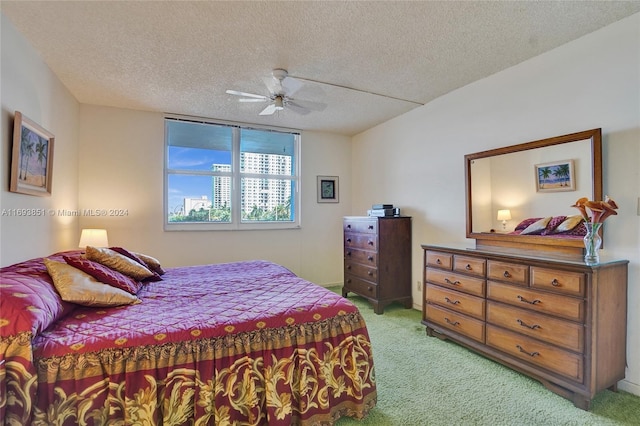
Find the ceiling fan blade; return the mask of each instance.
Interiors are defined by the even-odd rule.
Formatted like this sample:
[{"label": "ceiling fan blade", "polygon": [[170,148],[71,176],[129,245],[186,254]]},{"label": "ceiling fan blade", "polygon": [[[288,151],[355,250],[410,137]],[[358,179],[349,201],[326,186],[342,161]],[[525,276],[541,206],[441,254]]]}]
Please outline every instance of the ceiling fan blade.
[{"label": "ceiling fan blade", "polygon": [[327,106],[326,104],[319,102],[310,101],[302,100],[289,100],[287,105],[292,106],[313,111],[320,111],[324,110]]},{"label": "ceiling fan blade", "polygon": [[263,77],[263,80],[270,93],[275,94],[279,94],[283,93],[283,88],[280,81],[274,77]]},{"label": "ceiling fan blade", "polygon": [[285,94],[288,96],[291,96],[304,86],[304,83],[294,78],[290,77],[285,77],[281,83]]},{"label": "ceiling fan blade", "polygon": [[269,105],[258,114],[261,115],[271,115],[275,113],[276,109],[276,108],[275,104],[271,104]]},{"label": "ceiling fan blade", "polygon": [[253,98],[264,100],[268,99],[268,97],[261,95],[243,92],[232,90],[226,90],[226,93],[232,95]]},{"label": "ceiling fan blade", "polygon": [[251,103],[256,102],[264,102],[270,99],[266,97],[265,97],[261,99],[255,98],[242,98],[237,101],[244,103],[251,102]]}]

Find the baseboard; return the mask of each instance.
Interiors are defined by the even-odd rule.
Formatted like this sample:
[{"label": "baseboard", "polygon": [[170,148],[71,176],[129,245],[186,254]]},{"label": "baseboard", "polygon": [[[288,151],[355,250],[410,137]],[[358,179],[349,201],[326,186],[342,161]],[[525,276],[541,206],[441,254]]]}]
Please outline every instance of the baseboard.
[{"label": "baseboard", "polygon": [[618,389],[627,392],[640,396],[640,385],[633,383],[630,382],[626,380],[623,380],[618,383]]}]

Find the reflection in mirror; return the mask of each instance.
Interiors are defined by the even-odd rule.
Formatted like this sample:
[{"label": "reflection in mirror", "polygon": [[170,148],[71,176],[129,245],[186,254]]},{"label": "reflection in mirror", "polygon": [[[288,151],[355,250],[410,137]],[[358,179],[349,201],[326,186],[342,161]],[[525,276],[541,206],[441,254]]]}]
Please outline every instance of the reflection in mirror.
[{"label": "reflection in mirror", "polygon": [[[591,144],[589,139],[570,143],[483,158],[471,161],[473,232],[488,232],[492,229],[502,231],[502,223],[497,218],[497,211],[507,209],[511,212],[511,218],[506,225],[506,232],[513,231],[516,225],[525,218],[565,215],[574,215],[579,212],[571,207],[579,197],[591,197],[593,193],[593,184],[591,176]],[[569,159],[573,160],[575,191],[563,191],[562,187],[544,190],[544,183],[539,191],[537,187],[537,176],[535,172],[535,165]],[[554,176],[552,171],[548,180],[563,180],[562,176]]]},{"label": "reflection in mirror", "polygon": [[[601,158],[601,129],[588,131],[486,151],[465,156],[467,179],[467,237],[475,238],[477,242],[488,240],[521,244],[535,244],[583,247],[582,239],[565,235],[518,235],[514,228],[525,219],[577,215],[578,211],[571,207],[578,198],[602,199]],[[499,210],[509,210],[511,218],[506,221],[506,229],[503,229],[503,219],[498,219]],[[491,245],[501,245],[495,242]]]}]

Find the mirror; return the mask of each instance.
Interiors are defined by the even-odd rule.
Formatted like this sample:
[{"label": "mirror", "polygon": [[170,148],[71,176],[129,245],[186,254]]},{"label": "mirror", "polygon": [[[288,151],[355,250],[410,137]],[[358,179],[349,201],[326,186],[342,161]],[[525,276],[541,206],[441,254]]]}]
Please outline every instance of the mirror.
[{"label": "mirror", "polygon": [[515,229],[518,224],[529,218],[572,216],[580,213],[572,206],[580,197],[587,197],[591,200],[602,200],[601,128],[465,155],[466,193],[466,237],[476,239],[476,246],[497,246],[578,253],[585,247],[581,236],[556,233],[545,235],[522,235]]}]

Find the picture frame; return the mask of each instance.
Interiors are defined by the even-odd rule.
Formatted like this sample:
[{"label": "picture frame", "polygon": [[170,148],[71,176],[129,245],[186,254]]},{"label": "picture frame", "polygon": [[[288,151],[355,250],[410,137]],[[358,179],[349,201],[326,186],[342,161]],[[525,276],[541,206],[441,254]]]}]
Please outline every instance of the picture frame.
[{"label": "picture frame", "polygon": [[339,203],[339,177],[335,176],[317,176],[317,203]]},{"label": "picture frame", "polygon": [[572,191],[576,191],[575,181],[574,164],[573,160],[564,160],[560,161],[538,164],[534,166],[535,170],[536,188],[536,192],[549,192]]},{"label": "picture frame", "polygon": [[14,119],[14,126],[10,182],[10,191],[23,194],[38,196],[50,196],[52,189],[53,161],[55,136],[17,110]]}]

